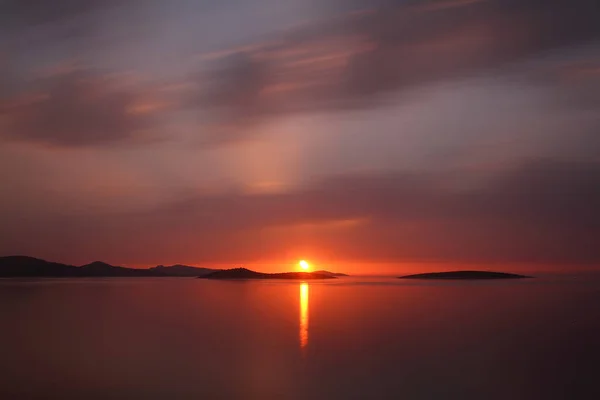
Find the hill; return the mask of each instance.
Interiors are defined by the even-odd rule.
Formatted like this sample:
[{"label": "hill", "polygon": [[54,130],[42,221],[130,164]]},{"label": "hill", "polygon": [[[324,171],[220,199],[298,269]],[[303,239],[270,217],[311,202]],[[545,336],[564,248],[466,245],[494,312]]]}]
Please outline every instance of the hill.
[{"label": "hill", "polygon": [[57,278],[64,277],[68,278],[75,277],[199,277],[211,279],[293,279],[298,280],[321,279],[328,279],[347,275],[325,271],[276,273],[274,274],[262,273],[242,268],[224,270],[196,267],[178,264],[169,266],[160,265],[147,269],[138,269],[112,265],[98,260],[82,266],[77,266],[45,261],[45,260],[24,256],[9,256],[0,258],[0,277],[8,278],[13,277],[42,277]]},{"label": "hill", "polygon": [[0,257],[0,277],[49,277],[72,276],[79,276],[82,272],[77,267],[59,263],[50,262],[32,257],[20,256],[10,256],[6,257]]},{"label": "hill", "polygon": [[168,267],[160,266],[148,269],[137,269],[111,265],[101,261],[97,261],[81,266],[77,266],[45,261],[45,260],[24,256],[10,256],[6,257],[0,257],[0,277],[8,278],[13,277],[49,277],[53,278],[68,277],[167,277],[197,277],[216,270],[178,265]]},{"label": "hill", "polygon": [[507,273],[487,271],[452,271],[448,272],[440,272],[416,274],[399,277],[399,279],[416,279],[439,280],[478,280],[501,279],[511,279],[532,278],[529,276]]},{"label": "hill", "polygon": [[147,269],[137,269],[115,266],[100,261],[96,261],[89,264],[84,265],[80,267],[76,267],[83,276],[92,277],[134,277],[157,276],[163,276],[161,273]]},{"label": "hill", "polygon": [[275,273],[263,273],[243,268],[234,268],[236,269],[219,270],[198,278],[207,279],[278,279],[301,280],[324,279],[333,279],[336,277],[329,274],[314,272],[297,272]]},{"label": "hill", "polygon": [[336,273],[324,270],[317,270],[319,271],[314,271],[311,273],[316,274],[322,274],[329,275],[335,277],[345,277],[349,276],[348,274],[340,273]]},{"label": "hill", "polygon": [[184,265],[176,264],[177,265],[167,266],[159,265],[155,267],[150,268],[149,271],[154,271],[158,273],[170,276],[191,277],[196,277],[205,275],[219,270],[216,269],[204,268]]}]

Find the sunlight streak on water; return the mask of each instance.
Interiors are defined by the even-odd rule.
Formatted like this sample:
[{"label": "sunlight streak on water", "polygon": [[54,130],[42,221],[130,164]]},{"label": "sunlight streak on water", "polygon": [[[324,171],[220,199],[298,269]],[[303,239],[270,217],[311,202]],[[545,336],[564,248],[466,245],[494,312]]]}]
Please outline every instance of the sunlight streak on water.
[{"label": "sunlight streak on water", "polygon": [[308,316],[309,294],[309,287],[307,283],[302,283],[300,286],[300,321],[299,325],[300,329],[299,332],[300,348],[305,349],[308,343]]}]

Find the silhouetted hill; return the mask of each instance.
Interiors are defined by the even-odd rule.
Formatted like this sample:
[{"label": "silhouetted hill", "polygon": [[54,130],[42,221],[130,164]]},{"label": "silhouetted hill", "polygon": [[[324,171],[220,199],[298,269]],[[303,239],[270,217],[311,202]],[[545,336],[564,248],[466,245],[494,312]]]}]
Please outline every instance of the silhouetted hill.
[{"label": "silhouetted hill", "polygon": [[337,277],[345,277],[349,276],[348,274],[340,273],[336,273],[324,270],[320,270],[312,272],[314,274],[323,274],[332,276]]},{"label": "silhouetted hill", "polygon": [[313,272],[297,272],[275,273],[263,273],[254,271],[244,268],[234,268],[236,269],[219,270],[198,278],[207,279],[284,279],[299,280],[322,279],[332,279],[336,277],[329,274],[325,274]]},{"label": "silhouetted hill", "polygon": [[444,272],[426,273],[410,275],[399,277],[399,279],[418,279],[441,280],[475,280],[498,279],[509,279],[532,278],[529,276],[507,273],[487,271],[451,271],[449,272]]},{"label": "silhouetted hill", "polygon": [[147,269],[137,269],[111,265],[101,261],[97,261],[81,266],[76,266],[52,262],[25,256],[0,257],[0,277],[123,277],[198,277],[212,279],[294,279],[298,280],[327,279],[346,275],[327,271],[303,272],[271,273],[262,273],[242,268],[223,270],[204,268],[182,265],[165,266],[161,265]]},{"label": "silhouetted hill", "polygon": [[96,261],[79,267],[77,266],[69,265],[47,261],[31,257],[21,256],[10,256],[6,257],[0,257],[0,277],[165,277],[169,276],[178,277],[182,277],[186,276],[193,277],[200,276],[215,270],[177,265],[176,266],[166,267],[161,266],[148,269],[137,269],[111,265],[100,261]]},{"label": "silhouetted hill", "polygon": [[219,270],[216,269],[204,268],[177,264],[176,265],[168,266],[159,265],[150,269],[150,271],[155,271],[162,274],[165,274],[169,276],[194,277],[202,276]]},{"label": "silhouetted hill", "polygon": [[10,256],[6,257],[0,257],[0,277],[49,277],[72,276],[78,276],[81,272],[77,267],[59,263],[50,262],[32,257],[20,256]]},{"label": "silhouetted hill", "polygon": [[146,269],[137,269],[115,266],[100,261],[96,261],[89,264],[84,265],[79,268],[84,276],[111,277],[130,277],[141,276],[139,277],[148,276],[165,276],[159,272]]}]

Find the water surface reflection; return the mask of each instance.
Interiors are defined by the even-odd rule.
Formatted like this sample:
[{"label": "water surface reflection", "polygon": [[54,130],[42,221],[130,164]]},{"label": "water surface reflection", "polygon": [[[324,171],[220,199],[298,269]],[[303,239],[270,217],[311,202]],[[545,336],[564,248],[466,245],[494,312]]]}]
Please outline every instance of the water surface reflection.
[{"label": "water surface reflection", "polygon": [[308,343],[308,328],[309,318],[308,314],[309,298],[309,288],[308,283],[300,283],[300,311],[299,332],[300,348],[304,350]]},{"label": "water surface reflection", "polygon": [[550,280],[542,279],[495,282],[402,282],[397,279],[356,277],[323,282],[258,281],[232,282],[191,279],[163,279],[137,278],[0,281],[0,399],[45,399],[49,398],[98,400],[111,399],[288,399],[292,400],[369,399],[421,399],[510,400],[600,398],[600,389],[597,384],[597,361],[600,357],[600,321],[592,305],[600,303],[600,280],[585,278]]}]

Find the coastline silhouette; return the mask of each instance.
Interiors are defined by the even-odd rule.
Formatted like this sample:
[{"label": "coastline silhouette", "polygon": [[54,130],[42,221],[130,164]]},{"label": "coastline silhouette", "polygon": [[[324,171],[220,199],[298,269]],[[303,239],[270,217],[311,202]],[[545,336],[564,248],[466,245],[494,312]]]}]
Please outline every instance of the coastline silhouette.
[{"label": "coastline silhouette", "polygon": [[217,271],[198,277],[202,279],[225,279],[223,280],[232,279],[287,279],[298,280],[321,279],[334,279],[336,278],[335,274],[326,271],[312,272],[295,272],[273,273],[263,273],[243,268],[236,268]]},{"label": "coastline silhouette", "polygon": [[51,262],[29,256],[8,256],[0,258],[0,278],[33,278],[38,277],[43,278],[112,277],[182,277],[216,279],[295,279],[299,280],[314,279],[331,279],[348,275],[340,273],[335,273],[323,270],[311,272],[299,272],[265,273],[250,270],[245,268],[223,269],[215,269],[183,265],[179,264],[168,266],[159,265],[151,268],[139,269],[111,265],[105,262],[97,261],[80,266]]},{"label": "coastline silhouette", "polygon": [[99,261],[94,262],[80,266],[71,265],[47,261],[33,257],[21,256],[9,256],[5,257],[0,257],[0,277],[48,277],[55,278],[66,277],[70,278],[79,277],[186,277],[195,277],[216,271],[215,269],[202,268],[182,265],[177,265],[166,267],[162,265],[146,269],[138,269],[119,266],[115,266]]}]

